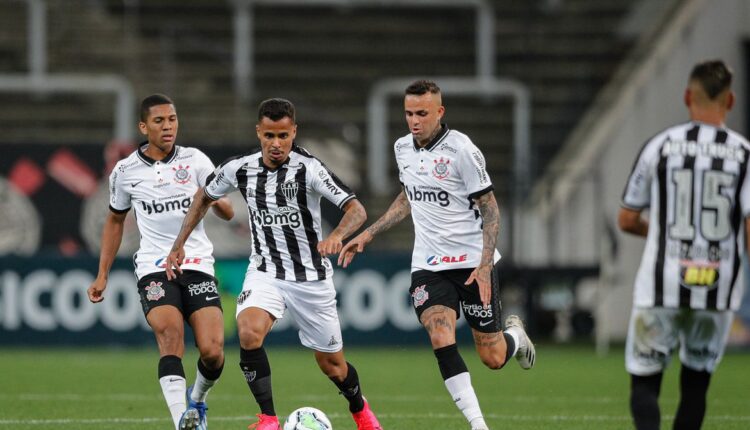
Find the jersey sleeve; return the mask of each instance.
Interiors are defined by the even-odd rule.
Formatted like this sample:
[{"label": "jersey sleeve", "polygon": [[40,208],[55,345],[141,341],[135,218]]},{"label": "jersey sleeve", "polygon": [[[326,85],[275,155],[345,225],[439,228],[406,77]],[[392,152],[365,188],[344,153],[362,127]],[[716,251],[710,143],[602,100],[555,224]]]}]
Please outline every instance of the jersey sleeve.
[{"label": "jersey sleeve", "polygon": [[[741,202],[739,202],[743,217],[744,218],[750,217],[750,170],[750,162],[746,161],[743,165],[745,171],[740,173],[744,176],[743,182],[740,184],[741,188],[739,196]],[[748,151],[745,151],[746,157],[750,154]]]},{"label": "jersey sleeve", "polygon": [[119,213],[124,213],[129,211],[131,207],[131,196],[128,192],[123,180],[124,173],[121,169],[121,165],[116,165],[109,177],[110,200],[109,207],[112,212]]},{"label": "jersey sleeve", "polygon": [[472,199],[480,196],[490,191],[494,188],[489,175],[486,169],[486,164],[484,156],[480,149],[476,147],[473,143],[469,142],[459,152],[458,158],[460,173],[470,198]]},{"label": "jersey sleeve", "polygon": [[621,205],[625,208],[637,210],[640,210],[650,206],[651,192],[651,188],[654,172],[654,164],[657,158],[658,154],[654,149],[653,141],[648,141],[644,145],[635,162],[626,184],[623,194]]},{"label": "jersey sleeve", "polygon": [[196,177],[199,186],[206,186],[208,183],[208,178],[213,174],[216,169],[213,163],[207,155],[200,151],[196,149],[196,160],[197,162]]},{"label": "jersey sleeve", "polygon": [[217,200],[222,197],[238,188],[238,183],[237,174],[240,167],[242,167],[242,163],[237,160],[233,159],[223,163],[212,173],[206,178],[205,194],[213,200]]},{"label": "jersey sleeve", "polygon": [[352,190],[348,187],[331,171],[322,163],[317,158],[314,162],[310,163],[310,174],[311,188],[335,205],[341,208],[349,201],[356,197]]}]

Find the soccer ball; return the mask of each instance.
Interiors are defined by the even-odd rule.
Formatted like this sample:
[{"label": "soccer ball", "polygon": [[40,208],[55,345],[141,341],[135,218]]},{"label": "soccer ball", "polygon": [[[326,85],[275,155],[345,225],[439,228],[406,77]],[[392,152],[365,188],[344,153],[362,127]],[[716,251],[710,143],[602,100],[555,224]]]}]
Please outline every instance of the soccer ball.
[{"label": "soccer ball", "polygon": [[287,419],[282,430],[332,430],[332,425],[329,420],[323,412],[315,408],[309,407],[302,407],[292,412]]}]

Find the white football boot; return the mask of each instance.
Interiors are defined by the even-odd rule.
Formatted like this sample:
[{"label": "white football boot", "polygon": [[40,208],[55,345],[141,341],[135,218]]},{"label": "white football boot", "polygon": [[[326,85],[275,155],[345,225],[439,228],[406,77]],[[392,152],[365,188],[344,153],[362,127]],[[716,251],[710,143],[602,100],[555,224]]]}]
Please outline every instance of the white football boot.
[{"label": "white football boot", "polygon": [[516,358],[520,366],[524,369],[531,369],[535,363],[535,348],[533,344],[525,331],[523,323],[519,317],[515,315],[509,315],[505,321],[505,329],[514,328],[519,340],[519,344],[517,347]]}]

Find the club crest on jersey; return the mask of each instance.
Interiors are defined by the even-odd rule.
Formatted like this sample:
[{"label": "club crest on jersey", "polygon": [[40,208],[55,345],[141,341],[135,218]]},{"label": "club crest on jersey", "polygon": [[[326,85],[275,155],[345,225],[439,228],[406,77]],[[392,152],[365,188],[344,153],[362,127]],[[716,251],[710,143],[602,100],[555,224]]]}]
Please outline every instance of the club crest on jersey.
[{"label": "club crest on jersey", "polygon": [[288,201],[295,199],[298,191],[299,186],[297,182],[291,181],[282,183],[279,187],[285,197]]},{"label": "club crest on jersey", "polygon": [[434,177],[441,180],[449,176],[449,170],[448,166],[450,163],[450,159],[445,159],[442,157],[438,160],[434,160],[435,165],[432,171]]},{"label": "club crest on jersey", "polygon": [[147,293],[146,296],[147,300],[152,301],[157,301],[165,296],[165,291],[162,287],[162,282],[151,281],[149,285],[145,287]]},{"label": "club crest on jersey", "polygon": [[179,184],[185,184],[191,179],[191,175],[188,170],[190,166],[189,165],[183,166],[179,164],[177,168],[173,167],[172,170],[175,172],[174,177],[175,182]]},{"label": "club crest on jersey", "polygon": [[429,293],[425,290],[426,284],[415,288],[414,292],[411,294],[413,301],[414,307],[416,308],[423,305],[429,298]]}]

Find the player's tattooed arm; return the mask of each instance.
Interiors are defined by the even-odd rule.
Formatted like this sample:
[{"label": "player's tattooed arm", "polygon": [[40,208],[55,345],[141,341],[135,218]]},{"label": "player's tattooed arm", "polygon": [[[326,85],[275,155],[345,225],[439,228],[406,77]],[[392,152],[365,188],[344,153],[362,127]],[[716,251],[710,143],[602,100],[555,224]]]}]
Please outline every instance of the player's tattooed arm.
[{"label": "player's tattooed arm", "polygon": [[326,256],[339,253],[343,246],[342,241],[360,228],[365,221],[367,216],[365,208],[356,198],[346,203],[344,207],[344,215],[336,228],[331,232],[327,238],[318,243],[318,251],[322,256]]},{"label": "player's tattooed arm", "polygon": [[496,240],[499,230],[499,209],[495,198],[493,192],[488,192],[474,199],[474,201],[482,217],[483,225],[483,248],[479,265],[470,275],[465,284],[469,285],[476,281],[478,287],[481,301],[485,308],[489,306],[491,298],[491,272],[494,265],[494,256],[496,244]]},{"label": "player's tattooed arm", "polygon": [[499,225],[500,217],[498,205],[493,192],[488,192],[478,197],[475,201],[483,220],[483,247],[481,261],[480,265],[492,267],[494,262],[494,255],[496,247],[496,241],[499,230]]},{"label": "player's tattooed arm", "polygon": [[379,233],[388,229],[405,218],[411,211],[410,205],[403,189],[386,212],[373,224],[350,241],[340,250],[338,260],[338,265],[346,268],[354,257],[356,253],[361,253],[367,244],[372,241],[374,236]]},{"label": "player's tattooed arm", "polygon": [[193,201],[184,219],[180,230],[167,257],[166,266],[167,279],[174,279],[176,276],[174,272],[182,273],[181,267],[184,257],[184,245],[190,234],[207,213],[208,209],[214,201],[207,196],[202,186],[194,196]]},{"label": "player's tattooed arm", "polygon": [[404,191],[402,190],[385,213],[374,223],[365,230],[371,235],[374,236],[379,233],[388,230],[394,225],[398,223],[411,213],[411,207]]}]

